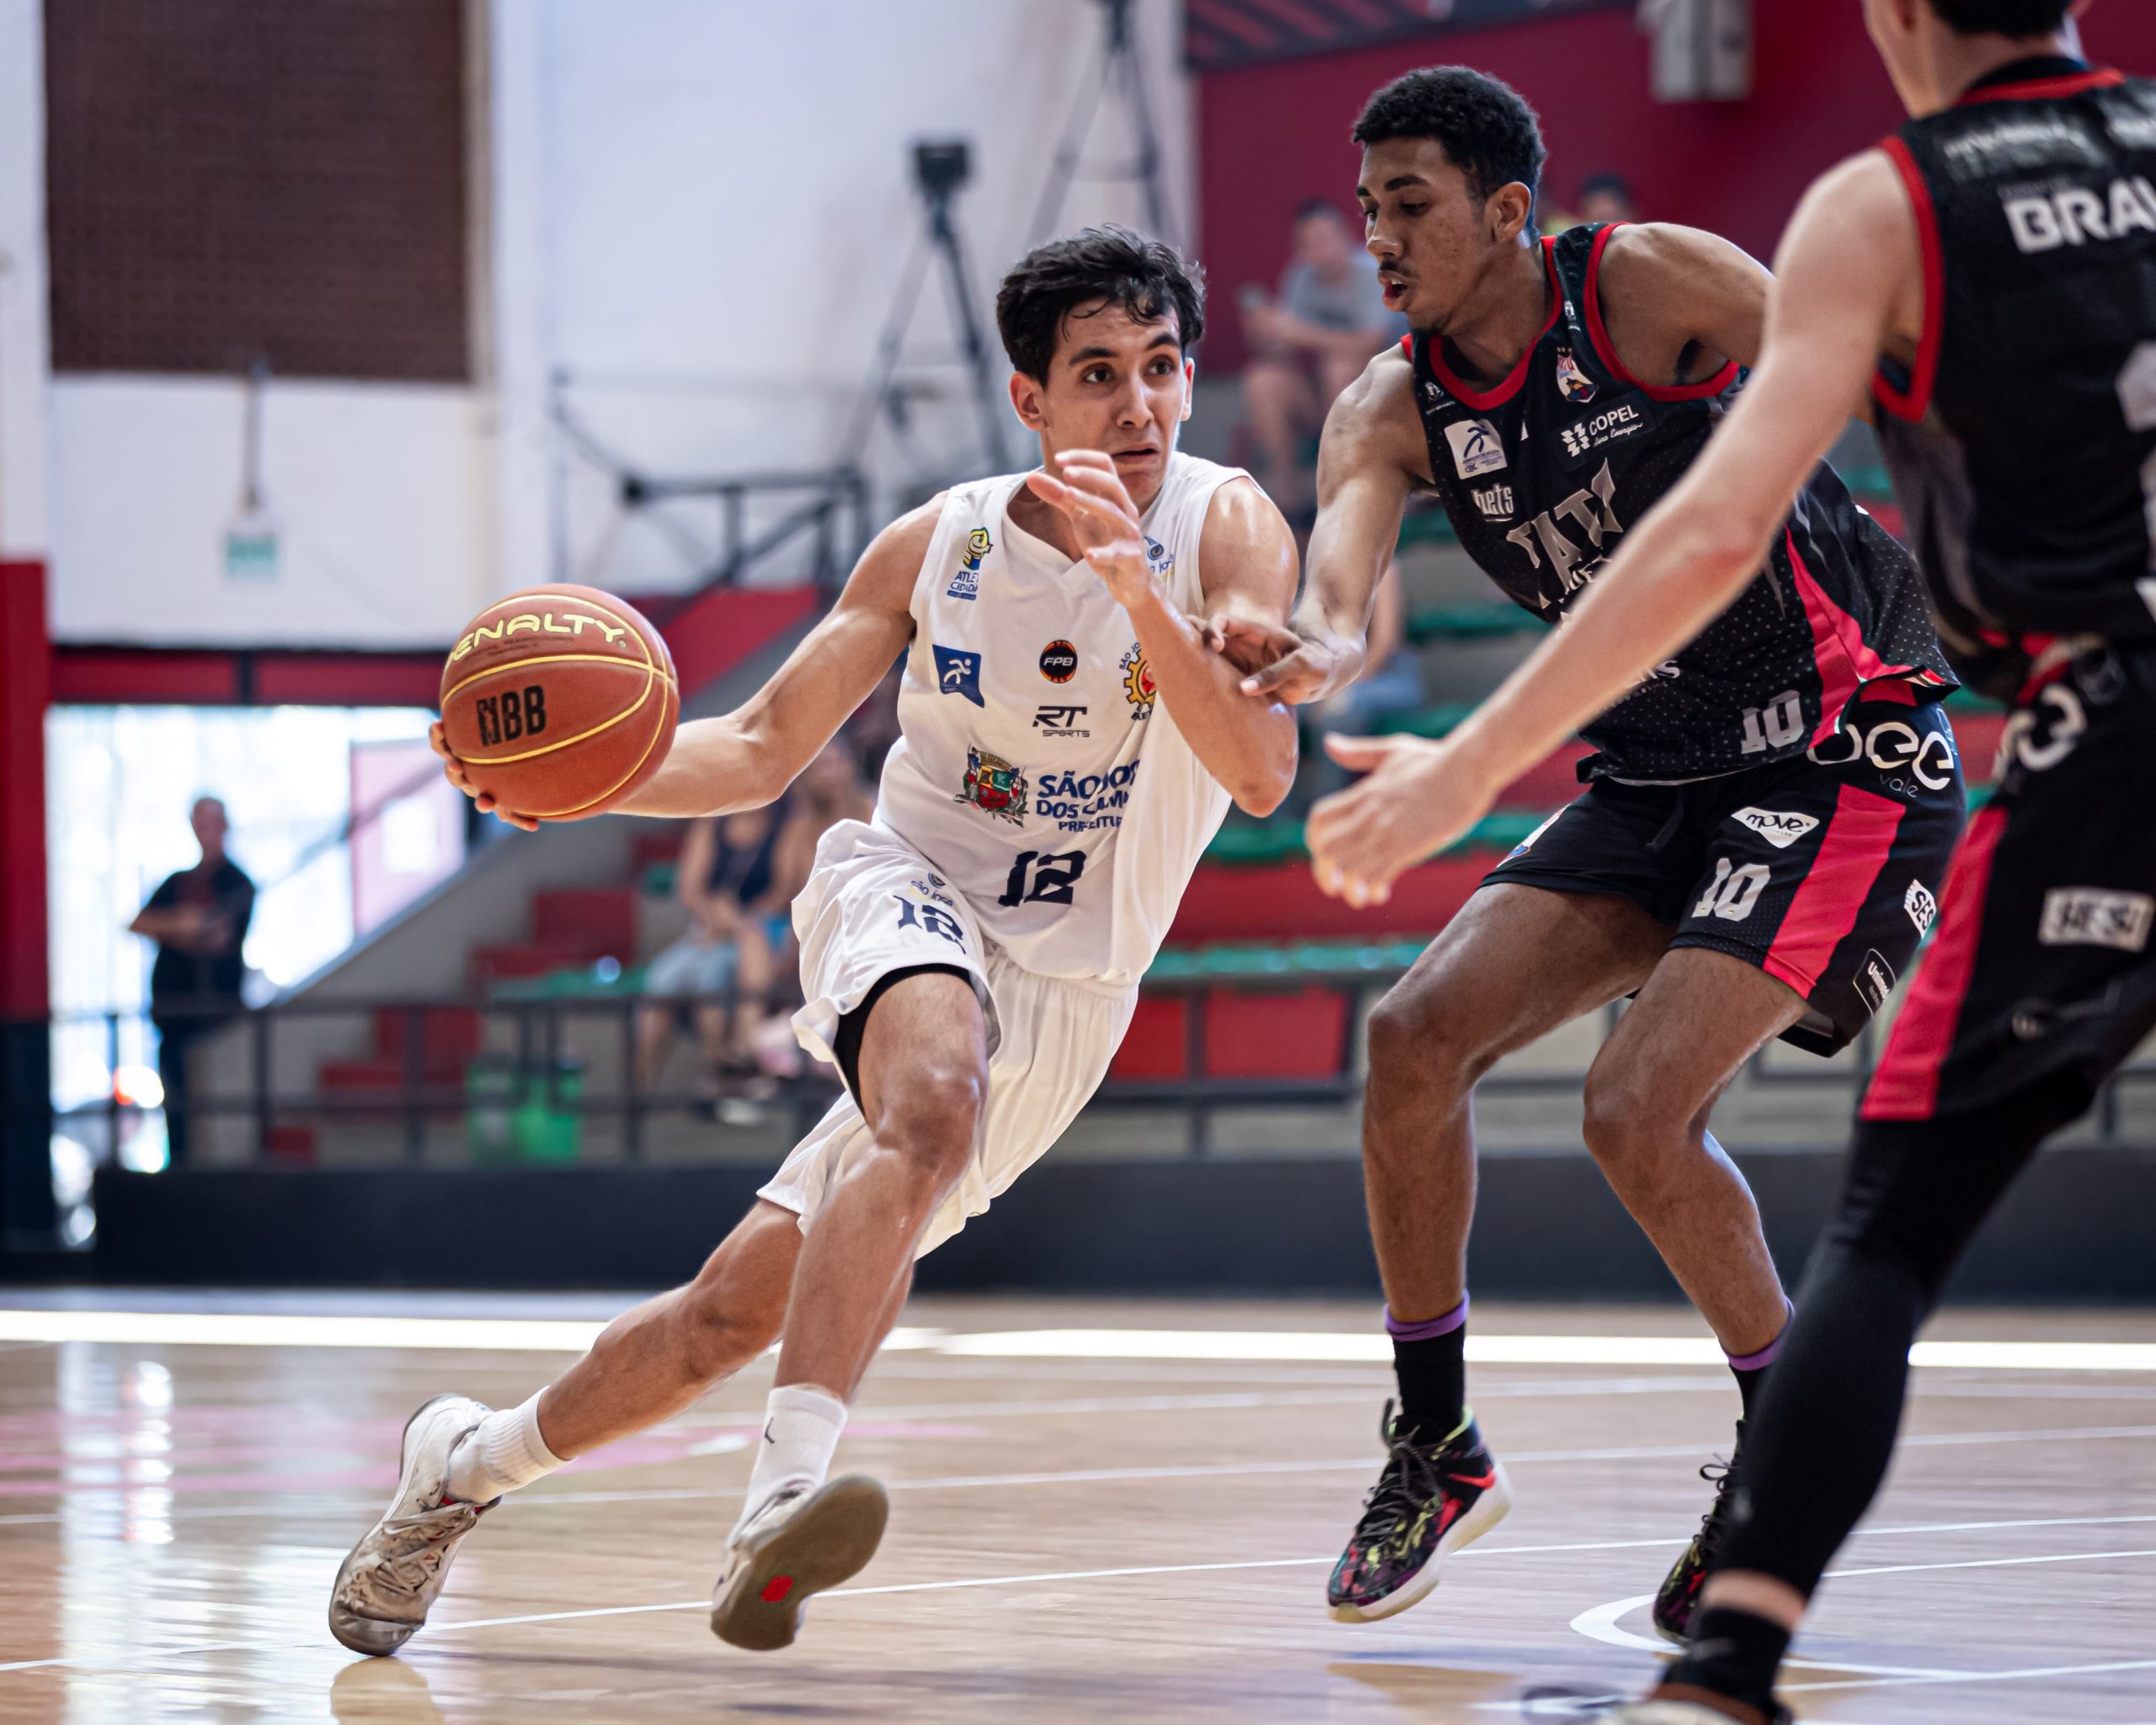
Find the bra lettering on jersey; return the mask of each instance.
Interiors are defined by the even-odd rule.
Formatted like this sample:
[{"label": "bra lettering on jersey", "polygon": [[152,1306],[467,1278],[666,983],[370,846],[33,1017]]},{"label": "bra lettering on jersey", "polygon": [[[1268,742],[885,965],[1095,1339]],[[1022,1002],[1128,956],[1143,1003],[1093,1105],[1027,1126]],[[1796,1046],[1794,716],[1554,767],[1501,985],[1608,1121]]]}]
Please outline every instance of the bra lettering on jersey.
[{"label": "bra lettering on jersey", "polygon": [[2156,232],[2156,188],[2145,178],[2137,177],[2113,181],[2107,195],[2079,187],[2034,196],[2005,197],[2004,207],[2017,248],[2025,254],[2036,254],[2059,248],[2123,240],[2136,231]]}]

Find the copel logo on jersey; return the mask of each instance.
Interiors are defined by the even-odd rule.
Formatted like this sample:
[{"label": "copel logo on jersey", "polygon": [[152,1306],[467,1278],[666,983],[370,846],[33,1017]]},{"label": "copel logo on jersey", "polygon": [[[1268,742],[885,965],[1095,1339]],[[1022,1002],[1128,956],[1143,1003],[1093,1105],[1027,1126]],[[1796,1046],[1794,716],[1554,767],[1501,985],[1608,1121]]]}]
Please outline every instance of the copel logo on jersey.
[{"label": "copel logo on jersey", "polygon": [[1120,661],[1126,698],[1132,708],[1131,717],[1134,723],[1150,718],[1157,695],[1155,681],[1141,648],[1134,643]]},{"label": "copel logo on jersey", "polygon": [[1645,422],[1637,407],[1621,404],[1575,425],[1561,428],[1561,435],[1566,457],[1577,460],[1624,438],[1636,435],[1645,429]]},{"label": "copel logo on jersey", "polygon": [[1817,818],[1802,813],[1771,811],[1748,806],[1735,812],[1731,820],[1756,833],[1777,849],[1787,848],[1821,825]]},{"label": "copel logo on jersey", "polygon": [[973,804],[987,814],[1021,825],[1028,811],[1028,782],[1023,772],[1006,761],[969,744],[968,750],[968,763],[960,794],[955,800]]},{"label": "copel logo on jersey", "polygon": [[931,643],[940,693],[959,695],[976,706],[985,708],[985,702],[978,684],[982,661],[980,654],[949,649]]},{"label": "copel logo on jersey", "polygon": [[1556,362],[1556,382],[1567,400],[1580,405],[1589,403],[1596,398],[1597,387],[1579,366],[1571,348],[1559,349]]},{"label": "copel logo on jersey", "polygon": [[978,527],[969,532],[967,552],[946,593],[946,598],[970,601],[977,601],[979,574],[983,558],[993,547],[988,529]]},{"label": "copel logo on jersey", "polygon": [[1448,425],[1445,430],[1460,479],[1466,480],[1508,467],[1509,462],[1495,427],[1487,419],[1481,419]]},{"label": "copel logo on jersey", "polygon": [[1043,649],[1039,657],[1038,666],[1041,675],[1052,683],[1061,684],[1070,681],[1078,668],[1078,655],[1073,643],[1059,638]]}]

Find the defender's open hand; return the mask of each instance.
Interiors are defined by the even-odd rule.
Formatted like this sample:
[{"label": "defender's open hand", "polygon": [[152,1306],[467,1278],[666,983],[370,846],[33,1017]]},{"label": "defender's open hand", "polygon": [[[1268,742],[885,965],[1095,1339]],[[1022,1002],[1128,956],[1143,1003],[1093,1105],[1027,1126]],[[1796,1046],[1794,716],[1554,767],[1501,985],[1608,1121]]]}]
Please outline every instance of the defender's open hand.
[{"label": "defender's open hand", "polygon": [[1357,738],[1332,734],[1326,738],[1326,750],[1339,764],[1369,776],[1315,804],[1305,831],[1321,890],[1358,908],[1387,901],[1392,884],[1406,869],[1462,837],[1488,809],[1495,796],[1458,750],[1449,744],[1404,737]]}]

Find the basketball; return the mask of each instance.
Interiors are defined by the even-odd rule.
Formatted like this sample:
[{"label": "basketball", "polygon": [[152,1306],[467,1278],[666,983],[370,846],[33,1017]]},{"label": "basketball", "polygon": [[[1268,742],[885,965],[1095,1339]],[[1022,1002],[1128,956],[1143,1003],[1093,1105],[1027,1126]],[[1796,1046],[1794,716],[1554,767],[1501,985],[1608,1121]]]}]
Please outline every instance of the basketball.
[{"label": "basketball", "polygon": [[440,708],[447,742],[475,788],[492,794],[505,810],[551,821],[584,819],[606,812],[650,779],[669,752],[679,715],[680,693],[671,657],[658,631],[631,606],[604,591],[563,583],[521,590],[487,606],[461,633],[441,676]]}]

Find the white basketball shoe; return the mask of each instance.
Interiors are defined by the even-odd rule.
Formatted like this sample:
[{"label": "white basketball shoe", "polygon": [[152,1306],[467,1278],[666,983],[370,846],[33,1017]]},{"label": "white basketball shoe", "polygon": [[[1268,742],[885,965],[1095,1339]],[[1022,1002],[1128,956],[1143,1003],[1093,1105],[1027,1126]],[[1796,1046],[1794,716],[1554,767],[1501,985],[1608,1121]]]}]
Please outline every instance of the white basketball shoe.
[{"label": "white basketball shoe", "polygon": [[398,1650],[424,1624],[459,1545],[495,1502],[476,1505],[447,1497],[449,1458],[457,1442],[491,1411],[483,1404],[466,1397],[443,1394],[423,1404],[408,1421],[403,1436],[400,1482],[387,1513],[354,1547],[338,1573],[328,1609],[328,1624],[334,1639],[353,1652],[383,1656]]},{"label": "white basketball shoe", "polygon": [[715,1590],[711,1623],[713,1633],[735,1647],[760,1651],[786,1647],[796,1639],[807,1598],[845,1582],[865,1567],[876,1551],[888,1521],[889,1503],[883,1487],[872,1478],[859,1474],[842,1476],[814,1490],[797,1489],[778,1493],[739,1530],[728,1545],[728,1562]]}]

